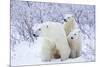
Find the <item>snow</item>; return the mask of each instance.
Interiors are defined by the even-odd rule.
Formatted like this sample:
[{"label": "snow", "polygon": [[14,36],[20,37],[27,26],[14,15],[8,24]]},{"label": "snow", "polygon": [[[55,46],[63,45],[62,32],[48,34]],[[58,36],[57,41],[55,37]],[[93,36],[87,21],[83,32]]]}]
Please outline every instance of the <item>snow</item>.
[{"label": "snow", "polygon": [[[11,10],[11,15],[10,13],[11,21],[11,65],[13,66],[26,65],[30,65],[47,64],[64,63],[84,62],[88,62],[95,61],[95,47],[96,43],[95,30],[95,6],[93,5],[85,5],[69,4],[51,3],[39,2],[25,1],[11,0],[10,8]],[[64,61],[60,61],[60,59],[54,59],[50,62],[42,62],[41,60],[40,53],[41,47],[41,43],[42,39],[40,38],[36,39],[33,35],[35,29],[40,26],[37,25],[47,21],[58,22],[63,24],[64,20],[63,21],[65,14],[72,14],[76,17],[77,23],[78,24],[82,34],[81,33],[82,39],[82,45],[81,56],[79,58],[71,59],[70,58]]]},{"label": "snow", "polygon": [[[50,64],[54,63],[52,64],[64,63],[68,63],[81,62],[85,62],[86,61],[82,56],[78,58],[74,59],[70,59],[63,61],[62,61],[59,59],[52,59],[51,62],[45,62],[41,61],[40,51],[41,49],[41,44],[42,38],[38,38],[33,45],[33,43],[31,43],[24,41],[19,44],[16,44],[14,51],[11,52],[11,65],[14,66],[27,65],[33,65],[46,64]],[[31,47],[27,46],[30,44],[31,44]]]}]

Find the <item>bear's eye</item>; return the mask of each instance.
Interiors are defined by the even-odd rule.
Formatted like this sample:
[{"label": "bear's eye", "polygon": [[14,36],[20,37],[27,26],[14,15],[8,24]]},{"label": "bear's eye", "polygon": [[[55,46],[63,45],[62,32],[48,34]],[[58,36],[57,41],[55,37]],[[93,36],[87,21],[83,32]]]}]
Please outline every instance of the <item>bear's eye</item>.
[{"label": "bear's eye", "polygon": [[38,30],[40,31],[42,29],[39,28]]},{"label": "bear's eye", "polygon": [[71,39],[74,39],[72,36]]},{"label": "bear's eye", "polygon": [[69,16],[68,19],[70,18]]},{"label": "bear's eye", "polygon": [[76,35],[75,33],[74,35]]}]

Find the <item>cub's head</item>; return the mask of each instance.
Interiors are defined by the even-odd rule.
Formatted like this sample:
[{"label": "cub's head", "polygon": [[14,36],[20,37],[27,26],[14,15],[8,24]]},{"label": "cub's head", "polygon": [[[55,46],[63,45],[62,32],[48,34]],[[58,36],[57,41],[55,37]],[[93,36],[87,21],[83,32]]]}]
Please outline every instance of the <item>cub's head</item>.
[{"label": "cub's head", "polygon": [[68,38],[68,39],[72,40],[76,40],[80,38],[80,34],[81,34],[79,29],[77,29],[73,30],[73,31],[69,33]]},{"label": "cub's head", "polygon": [[64,22],[71,22],[75,21],[75,18],[73,14],[66,14],[64,17]]},{"label": "cub's head", "polygon": [[46,32],[48,28],[48,24],[42,23],[44,24],[40,24],[35,27],[34,28],[34,32],[33,36],[36,37],[40,36],[40,35],[44,34],[45,30]]}]

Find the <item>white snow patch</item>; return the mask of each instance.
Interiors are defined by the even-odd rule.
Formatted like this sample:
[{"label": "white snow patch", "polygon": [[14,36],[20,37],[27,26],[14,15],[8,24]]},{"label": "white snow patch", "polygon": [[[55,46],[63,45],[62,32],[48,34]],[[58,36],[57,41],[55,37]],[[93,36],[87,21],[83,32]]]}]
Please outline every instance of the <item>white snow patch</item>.
[{"label": "white snow patch", "polygon": [[[80,62],[85,62],[86,61],[82,55],[81,57],[74,59],[70,59],[70,58],[64,61],[60,61],[60,59],[53,59],[49,62],[45,62],[41,61],[40,53],[41,47],[41,43],[42,39],[41,38],[37,38],[39,39],[35,41],[33,45],[33,43],[30,43],[26,41],[21,42],[20,44],[16,44],[15,48],[13,49],[16,51],[11,51],[11,65],[13,66],[26,65],[32,65],[45,64],[50,64],[63,63],[67,63]],[[29,47],[29,44],[31,44],[31,47]]]}]

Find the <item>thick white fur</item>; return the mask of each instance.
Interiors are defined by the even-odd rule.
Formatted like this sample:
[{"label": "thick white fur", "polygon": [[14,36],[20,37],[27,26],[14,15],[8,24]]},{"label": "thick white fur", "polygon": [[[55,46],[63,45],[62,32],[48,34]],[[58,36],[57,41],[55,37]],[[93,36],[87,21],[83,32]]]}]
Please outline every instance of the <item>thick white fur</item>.
[{"label": "thick white fur", "polygon": [[[67,38],[68,38],[68,42],[71,49],[70,59],[71,58],[75,58],[80,56],[81,48],[81,43],[80,30],[79,29],[75,29],[71,32],[70,32]],[[71,39],[72,38],[74,39]]]},{"label": "thick white fur", "polygon": [[64,18],[65,19],[67,20],[65,21],[64,22],[64,29],[66,33],[67,37],[69,33],[74,29],[79,28],[74,16],[71,14],[66,14]]},{"label": "thick white fur", "polygon": [[53,57],[54,53],[56,49],[56,45],[55,44],[51,42],[47,39],[44,38],[43,41],[42,45],[41,56],[43,61],[50,61]]},{"label": "thick white fur", "polygon": [[40,33],[40,34],[44,39],[42,44],[42,48],[41,52],[42,60],[45,61],[50,61],[51,60],[53,55],[54,55],[56,49],[59,50],[59,53],[61,57],[61,60],[65,60],[68,59],[68,58],[70,54],[70,48],[68,44],[68,41],[66,40],[67,38],[65,34],[65,32],[63,28],[62,24],[61,24],[57,22],[45,22],[47,23],[43,23],[40,27],[41,30],[40,31],[38,30],[36,31]]}]

